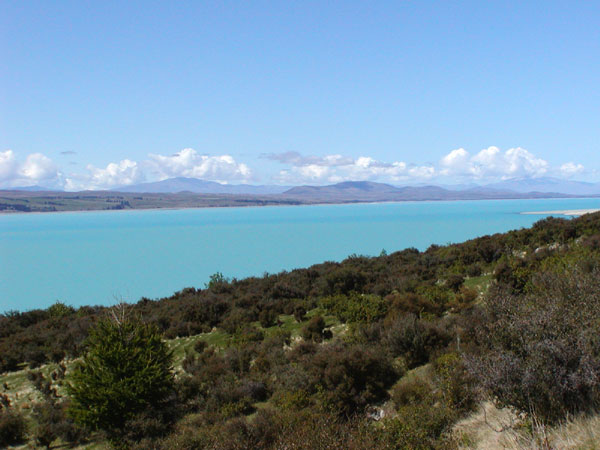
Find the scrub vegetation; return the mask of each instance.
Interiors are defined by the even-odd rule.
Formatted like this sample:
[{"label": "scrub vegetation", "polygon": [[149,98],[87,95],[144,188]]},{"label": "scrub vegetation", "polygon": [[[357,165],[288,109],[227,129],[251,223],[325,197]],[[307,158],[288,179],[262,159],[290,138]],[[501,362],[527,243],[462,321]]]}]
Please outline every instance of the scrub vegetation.
[{"label": "scrub vegetation", "polygon": [[550,218],[537,222],[533,227],[446,246],[432,246],[422,253],[414,248],[375,257],[353,255],[341,262],[327,262],[304,269],[236,280],[216,273],[204,288],[186,288],[165,299],[147,299],[115,309],[89,306],[73,308],[59,302],[47,309],[24,312],[8,311],[0,319],[0,446],[27,443],[41,447],[80,446],[151,449],[375,449],[414,448],[433,449],[478,446],[456,430],[492,405],[510,412],[520,442],[536,442],[544,449],[544,440],[534,433],[543,427],[571,430],[574,416],[581,423],[594,423],[600,394],[600,214],[589,214],[573,220]]}]

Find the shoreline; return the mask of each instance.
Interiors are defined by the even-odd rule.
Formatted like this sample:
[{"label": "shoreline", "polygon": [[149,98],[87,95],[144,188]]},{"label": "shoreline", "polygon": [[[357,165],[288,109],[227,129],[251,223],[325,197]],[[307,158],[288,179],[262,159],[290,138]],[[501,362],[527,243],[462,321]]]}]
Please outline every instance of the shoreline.
[{"label": "shoreline", "polygon": [[519,214],[526,215],[561,215],[575,217],[579,217],[586,214],[590,214],[595,213],[600,211],[600,209],[589,208],[591,209],[560,210],[546,211],[532,211],[522,212]]},{"label": "shoreline", "polygon": [[[52,214],[73,213],[116,212],[151,211],[170,211],[183,210],[247,208],[286,207],[309,206],[326,206],[366,204],[387,204],[394,203],[398,204],[413,203],[464,202],[495,201],[528,200],[540,200],[595,199],[599,197],[549,197],[537,198],[501,198],[461,199],[439,199],[417,200],[380,200],[368,201],[316,202],[313,203],[309,202],[296,204],[290,203],[258,205],[240,205],[173,207],[128,208],[126,209],[92,209],[72,210],[50,211],[0,211],[0,216]],[[600,209],[584,209],[580,210],[534,211],[519,212],[518,214],[529,215],[540,215],[557,214],[573,216],[578,216],[589,213],[600,211]]]}]

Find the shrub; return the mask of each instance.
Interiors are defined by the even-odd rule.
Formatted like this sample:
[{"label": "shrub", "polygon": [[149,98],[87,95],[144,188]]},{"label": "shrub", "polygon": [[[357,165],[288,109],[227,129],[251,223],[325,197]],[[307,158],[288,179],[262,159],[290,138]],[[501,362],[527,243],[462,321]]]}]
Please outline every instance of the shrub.
[{"label": "shrub", "polygon": [[271,309],[265,309],[259,313],[259,321],[262,327],[264,328],[268,328],[274,326],[277,322],[277,316],[276,312]]},{"label": "shrub", "polygon": [[230,311],[230,312],[221,324],[221,327],[230,334],[234,334],[244,328],[248,326],[249,323],[255,321],[258,317],[255,311],[248,310],[246,309],[236,308]]},{"label": "shrub", "polygon": [[24,442],[26,438],[27,426],[25,419],[21,414],[7,409],[0,409],[0,446],[4,447],[4,446],[20,444]]},{"label": "shrub", "polygon": [[307,340],[311,340],[315,342],[320,342],[326,337],[325,330],[325,321],[322,316],[314,316],[302,329],[302,337]]},{"label": "shrub", "polygon": [[366,420],[354,417],[349,420],[344,420],[334,415],[306,410],[299,412],[290,412],[275,417],[279,430],[275,444],[265,448],[294,450],[315,449],[342,450],[382,450],[394,447],[384,445],[380,438],[381,433]]},{"label": "shrub", "polygon": [[458,307],[463,307],[472,305],[477,298],[478,294],[477,290],[464,286],[462,286],[459,293],[458,292],[455,299]]},{"label": "shrub", "polygon": [[291,410],[301,409],[305,408],[311,405],[310,395],[304,390],[296,390],[294,391],[282,391],[273,396],[273,402],[279,407],[283,409],[293,409]]},{"label": "shrub", "polygon": [[475,384],[475,380],[468,372],[463,359],[458,353],[448,353],[441,356],[435,360],[433,365],[434,371],[442,398],[446,405],[459,412],[466,412],[470,411],[475,407],[477,398],[474,388]]},{"label": "shrub", "polygon": [[482,273],[482,269],[480,265],[476,263],[474,263],[467,267],[466,272],[469,277],[477,277],[481,275]]},{"label": "shrub", "polygon": [[114,442],[126,431],[126,423],[138,414],[164,408],[169,398],[174,391],[174,381],[172,369],[172,354],[164,343],[155,327],[124,318],[115,320],[101,320],[91,332],[87,344],[87,352],[73,370],[68,385],[68,390],[72,400],[69,411],[70,416],[79,424],[94,430],[104,430]]},{"label": "shrub", "polygon": [[203,353],[205,349],[206,349],[208,345],[205,341],[199,340],[198,340],[195,342],[193,347],[195,352],[199,353]]},{"label": "shrub", "polygon": [[387,309],[387,302],[379,296],[370,294],[361,294],[352,292],[347,295],[337,295],[323,298],[321,301],[322,306],[331,313],[336,315],[342,322],[357,323],[372,323],[385,316]]},{"label": "shrub", "polygon": [[445,282],[445,286],[455,292],[458,292],[460,288],[463,284],[465,280],[463,276],[459,274],[452,274],[450,275],[449,275]]},{"label": "shrub", "polygon": [[398,408],[408,405],[413,405],[426,404],[432,406],[435,401],[435,399],[432,393],[433,387],[428,383],[416,377],[413,377],[409,379],[402,378],[393,388],[391,394],[392,399],[397,408]]},{"label": "shrub", "polygon": [[306,313],[306,309],[302,306],[297,306],[294,310],[293,314],[296,321],[299,323],[305,320]]},{"label": "shrub", "polygon": [[570,268],[565,274],[558,271],[543,273],[534,278],[532,293],[525,295],[516,295],[499,291],[490,296],[485,304],[487,321],[478,327],[477,334],[483,349],[480,355],[470,358],[469,367],[500,406],[509,406],[527,413],[532,413],[546,421],[560,420],[567,414],[596,407],[600,398],[600,272],[596,269],[589,274],[577,268]]},{"label": "shrub", "polygon": [[433,405],[427,404],[413,404],[404,406],[398,409],[396,416],[390,419],[384,420],[383,433],[386,441],[390,444],[389,448],[408,449],[448,449],[453,448],[451,441],[445,437],[445,433],[449,430],[456,418],[451,409],[443,405]]},{"label": "shrub", "polygon": [[452,337],[445,330],[433,323],[418,319],[415,315],[410,314],[399,318],[391,323],[386,330],[385,335],[385,342],[393,356],[400,356],[404,358],[407,368],[411,369],[424,364],[428,362],[433,353],[447,346]]},{"label": "shrub", "polygon": [[47,310],[50,317],[55,318],[59,318],[67,316],[76,313],[74,308],[63,303],[57,300],[54,305],[50,306]]},{"label": "shrub", "polygon": [[311,377],[313,384],[324,407],[332,412],[348,417],[362,410],[369,404],[387,398],[387,389],[397,377],[397,373],[393,367],[390,360],[379,352],[360,346],[331,345],[322,348],[311,358],[304,360],[304,366]]}]

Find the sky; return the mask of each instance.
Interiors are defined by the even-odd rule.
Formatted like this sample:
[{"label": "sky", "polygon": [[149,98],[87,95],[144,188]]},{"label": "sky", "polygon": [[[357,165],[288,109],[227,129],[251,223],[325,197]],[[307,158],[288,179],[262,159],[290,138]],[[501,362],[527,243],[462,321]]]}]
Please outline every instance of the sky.
[{"label": "sky", "polygon": [[600,1],[561,1],[368,1],[201,1],[59,1],[0,0],[0,188],[36,185],[69,190],[104,189],[179,176],[193,177],[233,184],[327,184],[347,180],[369,180],[397,184],[487,183],[514,177],[554,177],[600,182]]}]

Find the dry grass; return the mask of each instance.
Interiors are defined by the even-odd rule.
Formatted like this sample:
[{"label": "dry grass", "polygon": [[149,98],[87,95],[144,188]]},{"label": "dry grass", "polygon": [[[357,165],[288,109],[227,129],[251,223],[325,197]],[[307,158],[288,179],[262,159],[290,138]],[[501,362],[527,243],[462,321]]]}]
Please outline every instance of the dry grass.
[{"label": "dry grass", "polygon": [[453,432],[461,449],[510,450],[524,450],[528,449],[543,450],[574,449],[581,450],[600,450],[600,414],[591,416],[582,416],[571,419],[563,424],[553,427],[547,427],[536,421],[524,421],[508,409],[498,409],[490,402],[484,402],[478,410],[455,425]]},{"label": "dry grass", "polygon": [[553,428],[548,428],[540,425],[535,426],[532,433],[523,433],[513,432],[510,449],[538,449],[542,450],[551,449],[570,449],[587,450],[600,449],[600,415],[577,417]]},{"label": "dry grass", "polygon": [[459,443],[459,448],[468,449],[488,449],[492,450],[507,448],[504,444],[504,438],[506,434],[506,430],[516,426],[518,419],[511,411],[505,409],[499,410],[490,402],[485,402],[473,413],[456,424],[452,431]]}]

